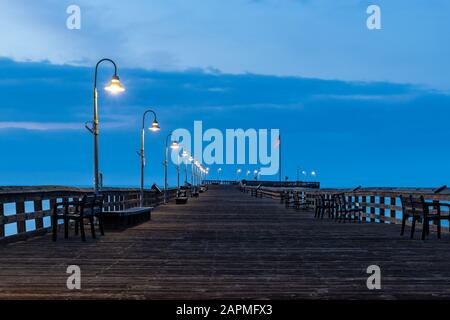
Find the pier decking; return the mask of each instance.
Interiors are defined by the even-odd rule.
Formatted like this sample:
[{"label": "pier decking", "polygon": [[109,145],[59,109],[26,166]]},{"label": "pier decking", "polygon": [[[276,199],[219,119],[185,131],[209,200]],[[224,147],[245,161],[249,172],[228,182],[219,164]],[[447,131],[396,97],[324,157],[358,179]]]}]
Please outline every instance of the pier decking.
[{"label": "pier decking", "polygon": [[[325,219],[315,220],[312,211],[298,211],[287,209],[277,201],[266,198],[256,198],[240,192],[236,186],[211,186],[209,191],[181,206],[173,204],[160,206],[154,211],[151,221],[121,232],[109,232],[103,237],[83,243],[72,233],[70,239],[53,243],[49,235],[14,243],[0,245],[0,298],[93,299],[129,298],[134,299],[180,299],[241,298],[343,299],[450,298],[450,239],[447,233],[438,241],[433,234],[425,241],[399,236],[400,226],[376,223],[339,223]],[[367,277],[366,268],[371,265],[380,265],[382,276],[382,290],[368,290],[366,284]],[[67,265],[78,265],[81,269],[81,290],[67,290]]]}]

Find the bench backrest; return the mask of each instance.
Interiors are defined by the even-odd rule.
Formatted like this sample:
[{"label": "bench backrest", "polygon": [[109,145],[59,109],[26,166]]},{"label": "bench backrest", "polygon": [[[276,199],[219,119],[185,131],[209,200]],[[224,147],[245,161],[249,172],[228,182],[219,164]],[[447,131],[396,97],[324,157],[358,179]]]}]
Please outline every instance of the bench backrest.
[{"label": "bench backrest", "polygon": [[85,214],[91,214],[89,215],[95,214],[93,215],[98,214],[102,212],[103,210],[104,195],[98,195],[92,194],[94,195],[86,195],[83,197],[84,201],[82,204],[82,213]]},{"label": "bench backrest", "polygon": [[400,196],[402,206],[403,214],[406,215],[420,215],[420,216],[425,214],[428,213],[428,209],[425,203],[423,196],[403,195]]}]

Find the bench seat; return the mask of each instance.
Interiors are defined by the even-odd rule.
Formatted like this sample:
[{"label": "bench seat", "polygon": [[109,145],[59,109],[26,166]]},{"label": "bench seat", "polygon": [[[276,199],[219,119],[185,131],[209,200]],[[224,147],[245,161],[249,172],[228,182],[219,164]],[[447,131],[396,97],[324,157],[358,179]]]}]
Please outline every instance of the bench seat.
[{"label": "bench seat", "polygon": [[104,221],[104,225],[106,229],[123,229],[151,220],[151,212],[153,209],[153,207],[137,207],[118,211],[105,211],[103,214]]},{"label": "bench seat", "polygon": [[178,204],[186,204],[188,200],[188,197],[186,196],[182,197],[177,197],[175,200],[177,205]]}]

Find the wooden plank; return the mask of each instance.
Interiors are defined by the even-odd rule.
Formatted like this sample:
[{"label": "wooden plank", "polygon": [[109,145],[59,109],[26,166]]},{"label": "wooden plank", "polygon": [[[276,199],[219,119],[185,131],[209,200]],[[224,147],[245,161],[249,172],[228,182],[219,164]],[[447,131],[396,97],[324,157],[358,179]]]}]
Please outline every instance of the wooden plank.
[{"label": "wooden plank", "polygon": [[[380,208],[379,210],[379,214],[384,220],[385,214],[385,210],[384,208]],[[379,204],[384,205],[385,205],[385,198],[386,197],[382,196],[380,197],[379,198]]]},{"label": "wooden plank", "polygon": [[[44,225],[43,222],[43,217],[41,216],[36,216],[35,219],[35,223],[36,229],[42,229]],[[42,200],[35,200],[34,203],[34,209],[35,213],[41,211],[42,211]]]},{"label": "wooden plank", "polygon": [[18,233],[22,233],[26,232],[26,225],[25,218],[23,214],[25,213],[25,206],[24,202],[16,202],[16,209],[17,227],[17,231]]},{"label": "wooden plank", "polygon": [[[287,209],[278,201],[267,198],[256,198],[240,192],[233,186],[212,186],[209,191],[181,206],[170,204],[155,208],[153,220],[121,232],[108,232],[94,241],[87,231],[87,242],[83,244],[71,229],[68,241],[61,237],[53,244],[49,235],[22,242],[0,245],[0,299],[243,299],[377,299],[450,299],[449,235],[438,241],[434,231],[426,241],[420,241],[418,231],[414,240],[399,236],[400,226],[370,223],[339,223],[329,219],[314,219],[313,211]],[[66,267],[71,264],[79,265],[82,272],[82,290],[66,290]],[[382,290],[368,290],[366,268],[372,264],[380,265],[382,273]],[[353,201],[360,200],[354,195]]]},{"label": "wooden plank", "polygon": [[5,226],[2,220],[4,216],[4,204],[2,203],[0,203],[0,238],[3,238],[5,235]]}]

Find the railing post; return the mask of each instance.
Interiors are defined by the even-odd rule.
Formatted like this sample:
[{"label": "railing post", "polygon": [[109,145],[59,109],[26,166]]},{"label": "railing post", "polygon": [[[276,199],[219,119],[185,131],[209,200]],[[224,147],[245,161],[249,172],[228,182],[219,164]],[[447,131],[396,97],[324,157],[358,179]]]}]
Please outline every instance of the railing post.
[{"label": "railing post", "polygon": [[[389,223],[395,224],[396,222],[396,212],[395,208],[391,208],[393,209],[390,209],[390,218],[393,218],[393,222],[391,222]],[[395,207],[396,205],[396,197],[390,197],[390,205],[391,207]]]},{"label": "railing post", "polygon": [[[43,227],[43,217],[41,216],[35,218],[35,226],[37,230],[42,229]],[[40,211],[42,214],[42,200],[35,200],[34,203],[34,211]]]},{"label": "railing post", "polygon": [[374,216],[373,221],[376,222],[375,215],[375,207],[374,209],[373,204],[375,204],[375,196],[371,195],[370,198],[370,214]]},{"label": "railing post", "polygon": [[[23,201],[19,201],[21,202],[16,202],[16,211],[17,227],[17,231],[20,235],[20,233],[24,233],[26,230],[25,218],[24,216],[25,210],[25,206]],[[20,215],[20,219],[19,217]]]},{"label": "railing post", "polygon": [[[380,219],[380,223],[385,223],[385,218],[386,220],[385,213],[385,209],[380,207],[379,211]],[[379,202],[380,206],[384,206],[385,204],[385,198],[384,196],[380,196],[379,198]]]},{"label": "railing post", "polygon": [[2,203],[0,203],[0,238],[6,237],[5,236],[5,226],[3,221],[4,213],[4,204]]},{"label": "railing post", "polygon": [[368,201],[367,200],[367,196],[365,195],[361,195],[361,202],[365,203],[363,204],[365,205],[360,206],[362,207],[362,218],[363,220],[361,221],[366,221],[370,222],[370,217],[369,219],[366,217],[367,213],[367,208],[365,204]]}]

